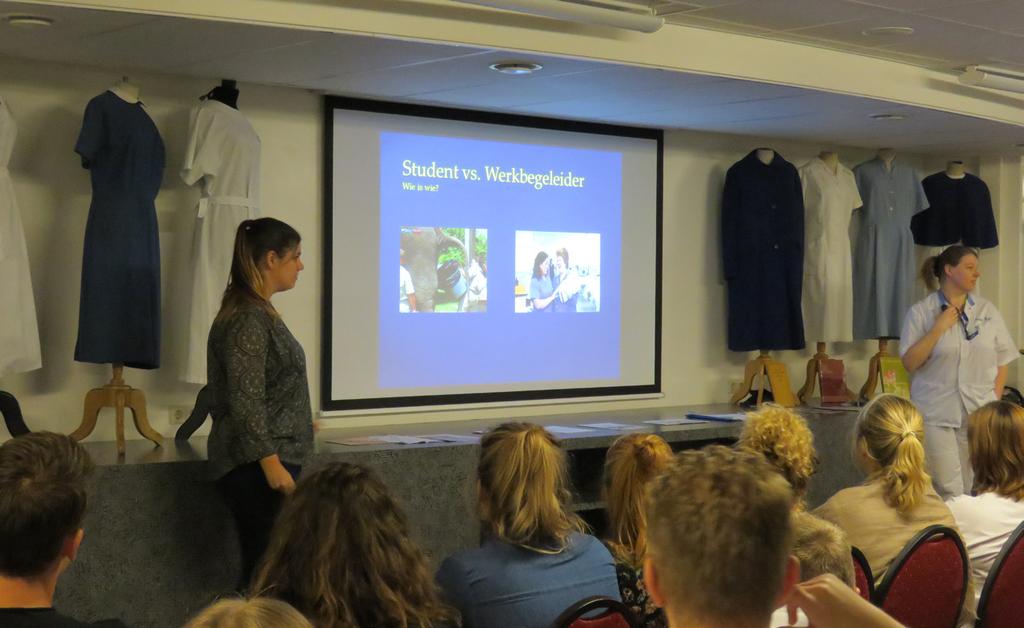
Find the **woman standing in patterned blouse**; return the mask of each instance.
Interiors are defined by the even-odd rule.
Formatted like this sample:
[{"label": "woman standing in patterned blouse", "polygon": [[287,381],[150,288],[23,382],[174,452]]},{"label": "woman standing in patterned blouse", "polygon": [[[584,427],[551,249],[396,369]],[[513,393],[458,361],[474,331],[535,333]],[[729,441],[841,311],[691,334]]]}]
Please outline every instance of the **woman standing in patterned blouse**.
[{"label": "woman standing in patterned blouse", "polygon": [[236,521],[242,556],[242,584],[247,583],[254,567],[267,545],[269,533],[283,497],[295,489],[295,480],[313,448],[313,428],[304,352],[271,303],[272,295],[293,288],[302,269],[300,236],[291,226],[270,217],[243,221],[237,230],[230,277],[219,312],[210,331],[208,343],[208,381],[213,394],[213,423],[208,443],[209,462],[215,480]]},{"label": "woman standing in patterned blouse", "polygon": [[638,620],[640,628],[665,628],[667,624],[664,613],[650,598],[643,580],[642,567],[647,547],[646,537],[647,525],[643,507],[643,498],[646,485],[664,469],[672,459],[673,452],[665,440],[654,434],[629,434],[616,440],[608,450],[604,470],[604,493],[609,525],[609,538],[605,541],[614,558],[622,601],[629,606]]}]

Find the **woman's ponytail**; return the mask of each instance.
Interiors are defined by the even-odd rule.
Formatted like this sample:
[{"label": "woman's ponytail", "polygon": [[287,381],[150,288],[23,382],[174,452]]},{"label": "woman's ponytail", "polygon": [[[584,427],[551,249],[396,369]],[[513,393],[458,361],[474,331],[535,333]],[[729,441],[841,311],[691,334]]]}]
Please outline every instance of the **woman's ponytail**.
[{"label": "woman's ponytail", "polygon": [[902,512],[909,511],[920,503],[931,480],[925,469],[923,418],[919,410],[909,400],[890,394],[884,394],[875,398],[862,410],[857,422],[856,439],[865,454],[877,462],[880,468],[874,472],[874,478],[882,482],[885,501],[892,507]]},{"label": "woman's ponytail", "polygon": [[265,309],[274,316],[278,315],[264,295],[264,281],[259,265],[269,252],[273,251],[282,257],[299,245],[301,237],[296,230],[282,221],[271,218],[262,218],[242,221],[236,231],[233,254],[228,282],[216,320],[224,320],[229,318],[245,303],[254,303]]}]

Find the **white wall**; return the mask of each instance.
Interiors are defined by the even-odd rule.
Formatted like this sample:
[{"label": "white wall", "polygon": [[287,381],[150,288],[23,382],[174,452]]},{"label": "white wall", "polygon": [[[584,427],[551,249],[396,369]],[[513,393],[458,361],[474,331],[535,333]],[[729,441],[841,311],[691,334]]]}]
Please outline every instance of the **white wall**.
[{"label": "white wall", "polygon": [[[11,167],[28,242],[42,341],[44,368],[34,372],[4,377],[0,386],[19,397],[31,428],[69,432],[79,425],[85,392],[109,379],[109,367],[74,362],[83,235],[90,197],[89,178],[73,151],[85,103],[120,78],[108,71],[0,57],[1,89],[20,127]],[[798,166],[820,151],[820,146],[730,135],[675,131],[667,133],[665,163],[662,381],[665,399],[348,417],[326,421],[327,426],[370,425],[608,410],[727,401],[732,382],[741,379],[747,355],[728,352],[725,337],[725,293],[718,253],[718,206],[726,169],[756,146],[771,146]],[[314,408],[319,404],[322,125],[320,96],[302,90],[242,85],[240,106],[262,138],[264,214],[284,219],[302,232],[306,268],[295,290],[275,296],[275,304],[306,351]],[[188,297],[189,250],[197,191],[184,186],[176,172],[184,150],[189,108],[216,82],[140,73],[132,77],[143,88],[142,98],[167,144],[168,168],[157,204],[161,235],[164,326],[162,368],[156,371],[125,370],[128,383],[146,391],[152,425],[169,436],[176,428],[168,423],[171,409],[191,405],[196,389],[176,379],[183,359],[184,315]],[[984,293],[997,301],[1004,295],[1018,308],[1017,270],[1020,266],[1019,232],[997,252],[982,256],[985,268],[1008,268]],[[1019,229],[1021,188],[1019,166],[1002,161],[993,182],[993,197],[1010,206],[1000,225]],[[829,347],[830,353],[847,361],[851,388],[858,389],[865,377],[867,358],[875,351],[868,342]],[[813,345],[805,352],[782,352],[794,390],[802,385],[805,361],[813,351]],[[110,440],[113,436],[112,411],[106,411],[91,439]],[[903,156],[927,174],[941,168],[944,159]],[[844,163],[851,167],[873,153],[865,149],[839,149]],[[127,437],[138,437],[129,425]],[[976,173],[977,160],[967,164]]]}]

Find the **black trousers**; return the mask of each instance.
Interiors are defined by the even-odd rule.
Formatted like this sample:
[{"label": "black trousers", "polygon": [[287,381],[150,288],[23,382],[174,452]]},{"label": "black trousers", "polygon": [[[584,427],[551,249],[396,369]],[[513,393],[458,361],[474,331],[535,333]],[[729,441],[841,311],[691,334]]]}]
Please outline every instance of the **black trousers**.
[{"label": "black trousers", "polygon": [[[283,497],[281,493],[270,488],[259,462],[251,462],[235,468],[218,480],[217,485],[235,520],[240,546],[242,571],[239,583],[240,592],[248,588],[254,569],[268,546],[271,529],[282,504]],[[300,466],[282,463],[296,481],[301,471]]]}]

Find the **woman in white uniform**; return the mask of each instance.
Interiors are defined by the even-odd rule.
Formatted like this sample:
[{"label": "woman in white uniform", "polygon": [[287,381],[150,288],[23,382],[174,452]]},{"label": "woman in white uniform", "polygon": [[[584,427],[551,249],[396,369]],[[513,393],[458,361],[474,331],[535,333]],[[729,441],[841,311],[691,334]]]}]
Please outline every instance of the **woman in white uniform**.
[{"label": "woman in white uniform", "polygon": [[967,416],[981,406],[1002,397],[1009,364],[1020,355],[996,306],[982,298],[971,294],[980,275],[977,254],[968,246],[954,245],[926,261],[922,269],[922,278],[934,292],[911,307],[904,321],[900,344],[900,354],[907,371],[912,374],[911,397],[925,417],[925,446],[927,462],[937,492],[946,500],[970,490],[974,482],[967,451]]}]

